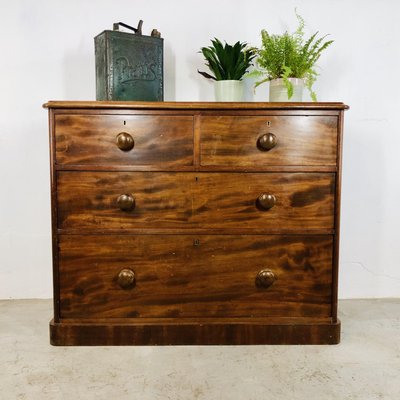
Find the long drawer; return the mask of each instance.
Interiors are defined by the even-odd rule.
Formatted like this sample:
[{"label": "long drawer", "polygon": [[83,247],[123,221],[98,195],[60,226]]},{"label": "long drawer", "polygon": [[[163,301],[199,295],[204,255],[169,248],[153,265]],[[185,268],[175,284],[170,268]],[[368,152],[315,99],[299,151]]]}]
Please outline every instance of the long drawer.
[{"label": "long drawer", "polygon": [[56,163],[66,165],[158,165],[163,167],[186,166],[193,164],[193,116],[129,115],[95,115],[61,114],[55,116]]},{"label": "long drawer", "polygon": [[336,116],[281,116],[204,116],[200,117],[201,142],[201,165],[206,166],[258,167],[277,166],[336,166],[338,120]]},{"label": "long drawer", "polygon": [[334,197],[335,175],[330,173],[238,173],[106,172],[63,172],[58,172],[58,227],[65,230],[72,229],[89,229],[110,230],[144,228],[190,229],[200,227],[207,229],[222,228],[278,229],[282,232],[295,230],[304,231],[305,226],[309,232],[316,229],[329,230],[334,228]]},{"label": "long drawer", "polygon": [[276,316],[327,317],[331,312],[332,278],[332,236],[280,236],[190,235],[96,236],[60,235],[59,243],[60,318],[126,318],[149,317],[252,317]]}]

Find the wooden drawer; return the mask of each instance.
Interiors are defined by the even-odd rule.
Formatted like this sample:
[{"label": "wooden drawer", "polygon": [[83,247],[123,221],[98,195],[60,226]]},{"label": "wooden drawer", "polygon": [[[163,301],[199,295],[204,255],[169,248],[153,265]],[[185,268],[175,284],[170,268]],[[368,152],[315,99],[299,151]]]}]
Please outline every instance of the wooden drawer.
[{"label": "wooden drawer", "polygon": [[[201,165],[206,166],[262,167],[273,166],[336,166],[337,138],[337,116],[290,116],[203,116],[200,123],[201,135]],[[259,150],[258,139],[267,134],[273,134],[276,139],[276,145],[268,151]]]},{"label": "wooden drawer", "polygon": [[[328,317],[331,312],[332,280],[332,236],[225,236],[199,235],[88,236],[60,235],[59,243],[60,318],[125,318],[148,317],[252,317],[275,316],[293,317],[297,316]],[[118,281],[120,270],[129,269],[134,272],[135,283],[133,287],[121,288]],[[269,270],[269,276],[274,276],[275,281],[268,287],[256,286],[256,277],[261,270]]]},{"label": "wooden drawer", "polygon": [[[260,229],[283,232],[323,229],[328,230],[334,228],[334,199],[335,175],[330,173],[233,173],[111,172],[58,172],[58,228],[63,229],[96,229],[105,230],[162,228],[175,229],[201,228],[206,229]],[[119,209],[118,198],[126,193],[135,199],[135,204],[132,210],[123,211]],[[274,207],[264,211],[258,199],[263,194],[274,195],[276,201]]]},{"label": "wooden drawer", "polygon": [[[176,166],[187,166],[193,164],[193,116],[123,115],[90,115],[58,114],[55,119],[56,163],[70,165],[158,165],[167,167]],[[134,147],[129,150],[121,150],[117,144],[117,138],[122,132],[121,140],[128,133],[133,140]]]}]

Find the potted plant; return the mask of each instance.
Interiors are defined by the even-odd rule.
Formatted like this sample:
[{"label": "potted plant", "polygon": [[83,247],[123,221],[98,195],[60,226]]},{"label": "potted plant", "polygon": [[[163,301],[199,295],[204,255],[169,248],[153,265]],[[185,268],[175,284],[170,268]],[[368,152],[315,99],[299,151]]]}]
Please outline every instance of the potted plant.
[{"label": "potted plant", "polygon": [[216,101],[241,101],[243,96],[243,84],[242,79],[251,65],[253,60],[256,55],[256,49],[247,47],[247,44],[239,41],[232,46],[225,42],[224,46],[219,39],[215,38],[211,40],[212,46],[206,47],[202,47],[200,52],[203,54],[207,65],[213,75],[206,72],[198,71],[202,76],[215,81],[215,93]]},{"label": "potted plant", "polygon": [[286,31],[283,35],[270,34],[265,30],[261,30],[262,44],[261,48],[257,50],[256,69],[247,75],[255,77],[262,77],[264,78],[255,83],[255,88],[266,81],[270,81],[270,101],[302,101],[303,85],[307,88],[313,101],[317,101],[316,95],[312,88],[318,74],[315,69],[316,64],[321,54],[334,40],[325,40],[327,35],[318,38],[318,31],[305,40],[304,33],[305,21],[296,11],[296,16],[299,22],[297,30],[293,34]]}]

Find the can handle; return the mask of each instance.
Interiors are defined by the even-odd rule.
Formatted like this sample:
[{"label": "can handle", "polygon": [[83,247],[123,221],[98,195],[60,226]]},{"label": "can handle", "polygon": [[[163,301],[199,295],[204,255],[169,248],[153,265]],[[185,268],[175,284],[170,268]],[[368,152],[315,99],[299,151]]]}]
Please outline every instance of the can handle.
[{"label": "can handle", "polygon": [[113,25],[113,29],[114,31],[118,31],[119,30],[119,26],[122,26],[128,29],[133,30],[135,34],[140,35],[142,35],[142,30],[143,20],[140,20],[137,28],[135,28],[122,22],[114,23]]}]

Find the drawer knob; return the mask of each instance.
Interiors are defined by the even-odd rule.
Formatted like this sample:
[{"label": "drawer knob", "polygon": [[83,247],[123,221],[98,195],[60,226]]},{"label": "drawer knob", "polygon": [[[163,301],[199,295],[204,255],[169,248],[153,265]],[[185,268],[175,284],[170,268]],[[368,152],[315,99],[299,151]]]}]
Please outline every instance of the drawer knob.
[{"label": "drawer knob", "polygon": [[127,289],[131,288],[135,286],[135,272],[130,269],[122,269],[118,274],[117,281],[118,285],[123,289]]},{"label": "drawer knob", "polygon": [[264,193],[259,196],[256,202],[256,204],[257,208],[258,208],[265,211],[270,209],[275,206],[276,202],[276,198],[274,195],[270,194],[266,194]]},{"label": "drawer knob", "polygon": [[118,197],[117,202],[118,207],[123,211],[130,211],[134,209],[135,207],[135,199],[133,195],[129,194],[123,194]]},{"label": "drawer knob", "polygon": [[128,151],[132,149],[134,146],[134,140],[130,134],[125,132],[122,132],[118,134],[116,138],[116,143],[119,149],[124,151]]},{"label": "drawer knob", "polygon": [[268,151],[275,147],[277,143],[277,137],[272,133],[266,133],[259,137],[257,141],[257,146],[259,150],[264,151]]},{"label": "drawer knob", "polygon": [[264,289],[268,288],[275,282],[276,278],[273,272],[274,271],[272,271],[268,269],[264,269],[264,270],[259,271],[256,277],[255,282],[256,286],[260,288],[264,288]]}]

